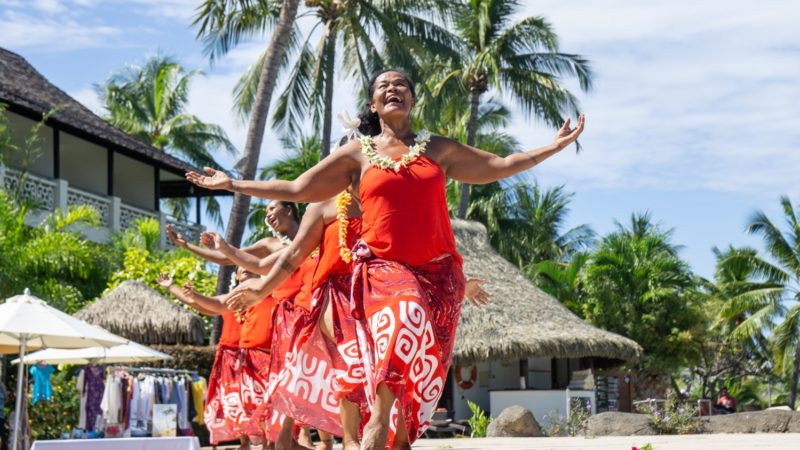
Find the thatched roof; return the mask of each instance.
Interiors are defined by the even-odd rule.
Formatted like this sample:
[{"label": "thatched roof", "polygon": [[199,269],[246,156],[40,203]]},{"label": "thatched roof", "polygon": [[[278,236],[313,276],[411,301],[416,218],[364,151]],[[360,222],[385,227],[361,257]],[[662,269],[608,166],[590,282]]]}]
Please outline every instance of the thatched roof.
[{"label": "thatched roof", "polygon": [[[12,110],[38,119],[57,108],[57,112],[51,115],[48,123],[57,128],[114,150],[132,158],[142,160],[181,176],[188,170],[197,170],[191,165],[162,151],[136,139],[110,124],[51,83],[28,62],[21,56],[0,47],[0,103],[7,103]],[[216,195],[216,192],[198,188],[183,180],[162,181],[162,196],[169,196],[166,191],[174,191],[174,196],[183,196],[196,193],[204,195]]]},{"label": "thatched roof", "polygon": [[503,258],[490,246],[485,227],[479,223],[454,219],[452,223],[459,251],[463,257],[465,274],[469,277],[481,278],[488,281],[484,287],[492,296],[490,305],[478,309],[465,301],[457,334],[453,358],[456,363],[470,364],[482,361],[495,360],[509,362],[530,357],[561,358],[600,357],[630,361],[638,360],[642,354],[642,348],[631,339],[594,327],[573,314],[556,299],[542,291],[527,279],[518,268]]},{"label": "thatched roof", "polygon": [[166,344],[171,345],[177,344],[200,345],[204,344],[205,328],[203,320],[197,315],[183,308],[162,296],[158,292],[138,281],[125,281],[105,296],[77,312],[75,317],[101,327],[113,333],[144,345]]}]

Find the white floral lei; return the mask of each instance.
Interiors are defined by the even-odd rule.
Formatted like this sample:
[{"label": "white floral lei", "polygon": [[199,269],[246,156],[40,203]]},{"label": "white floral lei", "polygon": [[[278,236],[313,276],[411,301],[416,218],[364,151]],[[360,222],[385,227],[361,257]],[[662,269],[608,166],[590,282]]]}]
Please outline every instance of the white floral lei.
[{"label": "white floral lei", "polygon": [[399,171],[401,167],[405,167],[426,151],[428,142],[430,141],[431,135],[428,130],[422,129],[415,138],[415,144],[409,147],[409,152],[401,157],[399,161],[395,161],[389,157],[379,154],[375,147],[371,136],[362,136],[359,138],[362,146],[362,151],[367,157],[371,164],[382,169],[386,169],[390,168],[395,171]]}]

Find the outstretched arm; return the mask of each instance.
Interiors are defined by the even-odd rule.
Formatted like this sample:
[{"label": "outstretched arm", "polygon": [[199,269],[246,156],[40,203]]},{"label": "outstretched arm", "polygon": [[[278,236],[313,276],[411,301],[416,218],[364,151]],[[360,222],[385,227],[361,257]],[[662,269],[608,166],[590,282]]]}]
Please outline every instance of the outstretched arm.
[{"label": "outstretched arm", "polygon": [[226,312],[226,309],[223,296],[215,297],[206,296],[197,292],[194,288],[191,283],[186,283],[183,287],[182,294],[196,305],[205,310],[213,313],[213,315],[221,315]]},{"label": "outstretched arm", "polygon": [[[280,253],[276,262],[272,267],[267,276],[251,287],[242,286],[241,289],[237,288],[237,293],[229,298],[226,303],[230,310],[239,310],[245,307],[251,306],[265,297],[275,289],[293,273],[310,255],[320,244],[323,238],[325,224],[324,213],[326,205],[330,207],[330,202],[310,204],[303,217],[296,237],[286,251]],[[328,251],[337,251],[335,248]]]},{"label": "outstretched arm", "polygon": [[243,249],[239,249],[227,243],[221,235],[215,232],[203,232],[201,235],[201,241],[205,247],[219,252],[234,264],[254,273],[266,275],[269,271],[277,259],[279,254],[287,248],[282,246],[271,248],[272,252],[265,257],[261,257],[254,254]]},{"label": "outstretched arm", "polygon": [[[179,247],[184,248],[204,259],[208,261],[222,266],[235,264],[227,255],[216,249],[196,245],[187,241],[182,234],[177,232],[168,224],[166,228],[168,238],[173,244]],[[275,244],[268,238],[259,241],[251,245],[238,250],[248,253],[257,258],[262,258],[268,255],[276,249]]]},{"label": "outstretched arm", "polygon": [[443,154],[440,163],[448,176],[456,180],[472,184],[485,184],[509,177],[525,170],[529,169],[562,150],[577,139],[584,129],[585,117],[580,116],[576,129],[570,129],[570,118],[566,120],[562,128],[558,131],[552,144],[525,152],[515,153],[506,157],[502,157],[450,140],[443,143]]},{"label": "outstretched arm", "polygon": [[205,173],[187,172],[186,179],[199,186],[209,189],[226,190],[256,197],[277,200],[300,202],[319,202],[331,198],[346,188],[358,175],[361,169],[360,158],[360,142],[352,141],[347,144],[305,172],[293,181],[279,180],[260,181],[250,180],[232,180],[226,173],[207,167],[203,169]]},{"label": "outstretched arm", "polygon": [[186,283],[185,288],[181,289],[174,285],[172,277],[162,273],[157,276],[157,283],[168,290],[170,294],[182,303],[193,308],[202,314],[209,316],[216,316],[220,314],[202,307],[193,300],[184,292],[187,285],[191,287],[191,283]]}]

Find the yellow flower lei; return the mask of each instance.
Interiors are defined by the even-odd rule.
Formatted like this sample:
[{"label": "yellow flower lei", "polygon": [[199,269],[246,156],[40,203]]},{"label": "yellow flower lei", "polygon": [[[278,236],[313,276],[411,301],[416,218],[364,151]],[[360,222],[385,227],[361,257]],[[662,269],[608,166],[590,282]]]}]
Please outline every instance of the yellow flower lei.
[{"label": "yellow flower lei", "polygon": [[352,200],[352,195],[346,191],[342,191],[336,198],[338,230],[338,236],[340,251],[340,256],[344,262],[349,263],[352,261],[352,254],[350,249],[347,244],[349,218],[348,217],[348,208]]}]

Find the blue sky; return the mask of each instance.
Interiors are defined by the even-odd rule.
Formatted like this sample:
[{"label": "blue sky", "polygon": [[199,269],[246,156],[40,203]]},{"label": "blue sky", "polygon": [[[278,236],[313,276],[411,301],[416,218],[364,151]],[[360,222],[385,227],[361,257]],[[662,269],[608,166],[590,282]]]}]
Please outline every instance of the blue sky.
[{"label": "blue sky", "polygon": [[[586,55],[592,62],[597,76],[593,92],[579,95],[588,119],[581,155],[570,148],[532,171],[543,186],[563,185],[575,195],[569,225],[588,223],[601,234],[613,229],[615,219],[625,223],[633,211],[648,211],[667,228],[675,228],[675,242],[684,246],[683,255],[700,275],[711,276],[713,269],[712,247],[730,244],[760,246],[759,240],[743,233],[748,216],[758,207],[780,222],[777,198],[784,193],[800,204],[800,63],[800,4],[793,0],[757,1],[683,1],[607,0],[602,2],[541,0],[525,2],[519,16],[542,15],[548,19],[561,37],[562,51]],[[239,76],[265,46],[264,38],[246,43],[210,68],[189,22],[199,0],[0,0],[0,45],[24,56],[52,82],[94,110],[99,108],[92,87],[126,64],[141,62],[145,56],[160,51],[178,58],[187,67],[206,73],[193,84],[189,110],[205,120],[223,125],[237,147],[243,148],[246,129],[231,111],[230,91]],[[553,133],[515,108],[515,118],[510,130],[526,148],[544,145]],[[355,111],[351,85],[344,81],[336,88],[335,107]],[[276,137],[270,133],[265,142],[263,161],[283,155]]]}]

